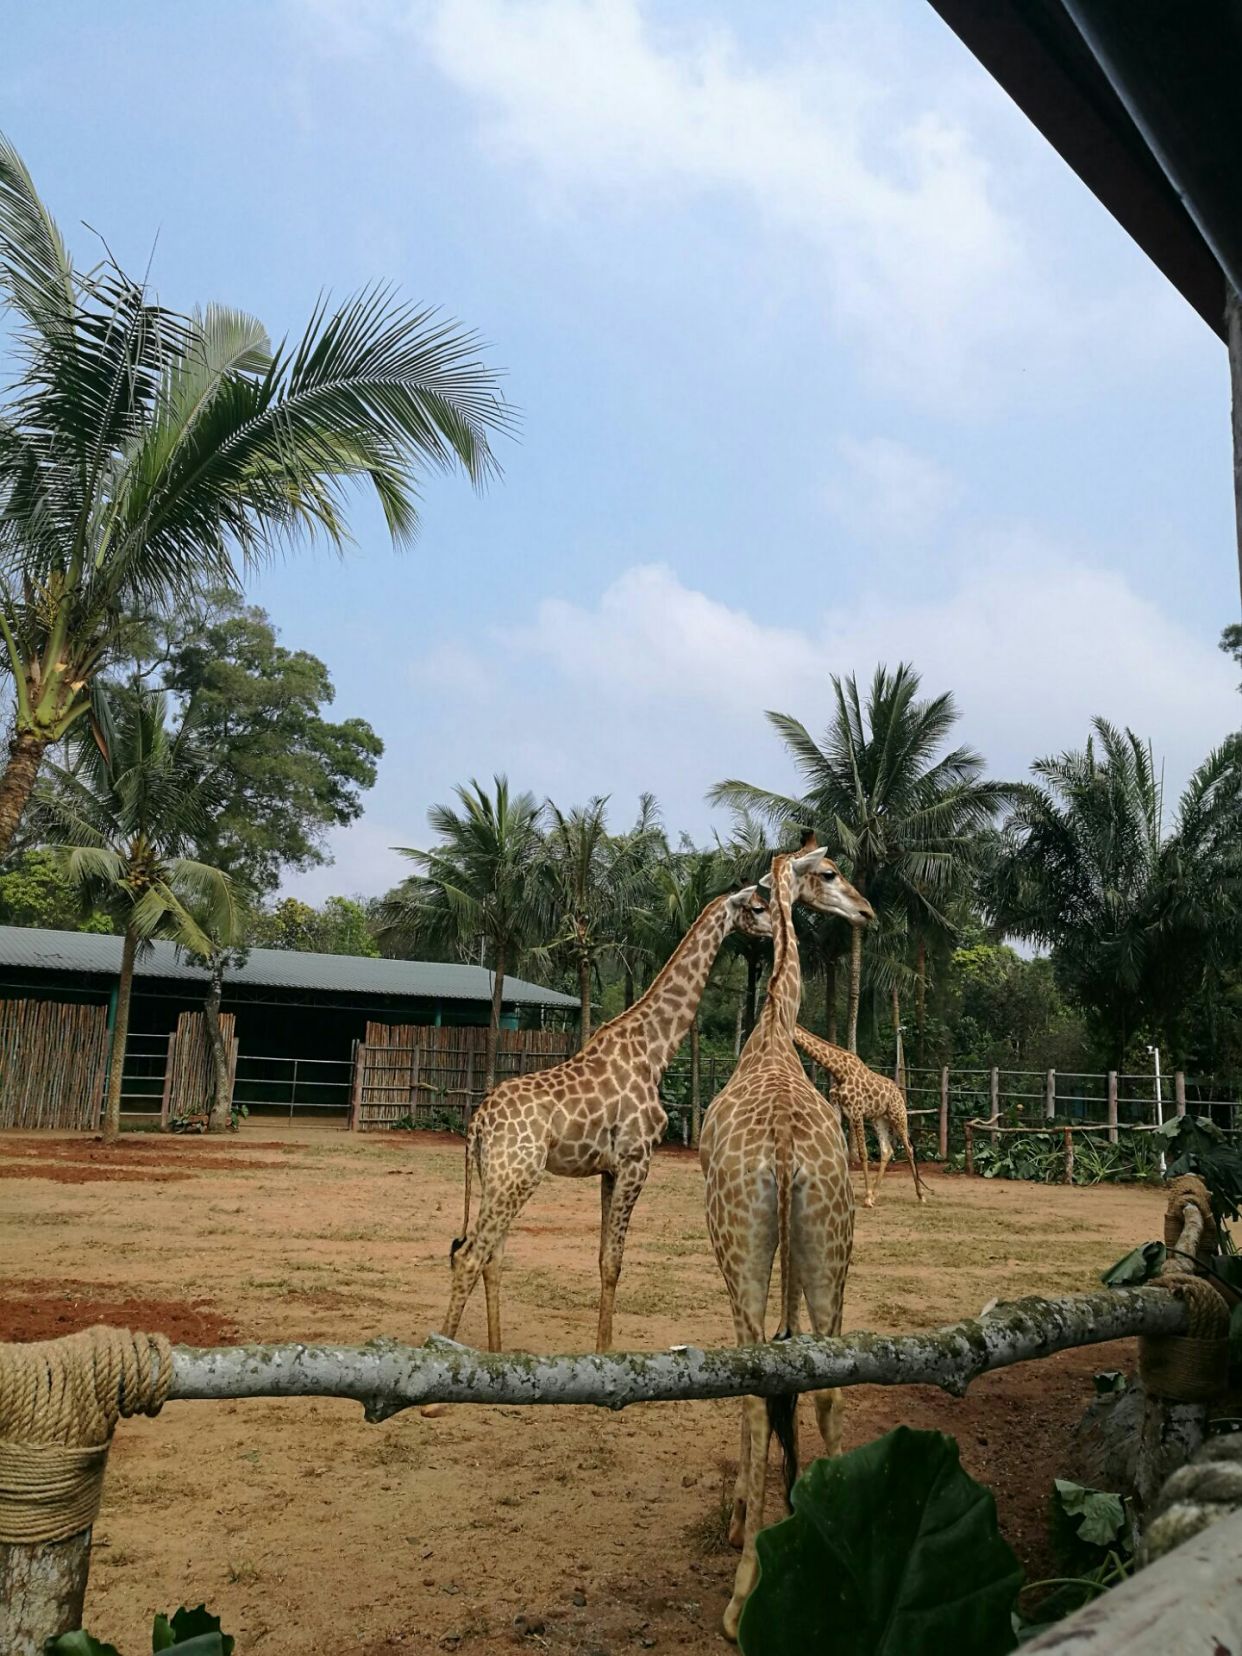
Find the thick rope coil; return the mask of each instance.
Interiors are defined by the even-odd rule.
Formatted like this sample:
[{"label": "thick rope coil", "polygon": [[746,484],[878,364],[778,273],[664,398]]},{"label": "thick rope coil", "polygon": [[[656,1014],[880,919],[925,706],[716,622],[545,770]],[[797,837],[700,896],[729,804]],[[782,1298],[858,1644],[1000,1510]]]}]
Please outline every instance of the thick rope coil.
[{"label": "thick rope coil", "polygon": [[1188,1463],[1173,1473],[1163,1487],[1144,1535],[1140,1563],[1150,1563],[1214,1523],[1242,1509],[1242,1436],[1211,1438]]},{"label": "thick rope coil", "polygon": [[0,1542],[30,1544],[62,1540],[92,1525],[98,1512],[109,1445],[118,1417],[158,1413],[169,1392],[172,1378],[171,1344],[164,1336],[140,1334],[102,1326],[53,1341],[0,1345]]},{"label": "thick rope coil", "polygon": [[1188,1327],[1185,1335],[1148,1335],[1139,1339],[1139,1374],[1148,1394],[1186,1403],[1209,1403],[1227,1388],[1229,1307],[1211,1279],[1193,1273],[1216,1252],[1217,1233],[1206,1186],[1197,1175],[1182,1175],[1170,1183],[1164,1230],[1168,1258],[1154,1284],[1173,1293],[1187,1305]]}]

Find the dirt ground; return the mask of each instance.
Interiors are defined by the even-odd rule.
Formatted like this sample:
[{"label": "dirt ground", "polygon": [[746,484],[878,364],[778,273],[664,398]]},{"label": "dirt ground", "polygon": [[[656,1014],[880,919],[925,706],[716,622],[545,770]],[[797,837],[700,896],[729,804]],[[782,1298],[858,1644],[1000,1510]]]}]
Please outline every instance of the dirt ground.
[{"label": "dirt ground", "polygon": [[[618,1415],[590,1409],[457,1408],[436,1422],[409,1413],[369,1427],[356,1404],[313,1401],[170,1404],[158,1420],[123,1423],[113,1449],[87,1604],[87,1626],[125,1651],[145,1648],[152,1611],[205,1600],[238,1638],[239,1656],[291,1656],[308,1648],[384,1656],[407,1651],[549,1650],[606,1656],[637,1649],[714,1651],[735,1557],[723,1548],[722,1498],[731,1487],[739,1417],[735,1402],[648,1405]],[[134,1139],[113,1150],[85,1139],[11,1134],[0,1140],[0,1339],[33,1339],[102,1321],[161,1329],[186,1343],[297,1339],[359,1343],[381,1334],[418,1341],[440,1322],[447,1296],[447,1244],[461,1223],[461,1141],[424,1135],[364,1136],[250,1123],[237,1141]],[[1162,1198],[1151,1189],[1065,1189],[930,1175],[932,1199],[920,1210],[907,1176],[893,1168],[877,1209],[860,1209],[845,1326],[904,1330],[947,1323],[995,1298],[1086,1289],[1121,1251],[1160,1232]],[[1071,1423],[1083,1411],[1096,1370],[1127,1365],[1124,1344],[1078,1351],[983,1378],[962,1401],[922,1388],[856,1388],[847,1394],[847,1447],[903,1422],[956,1434],[966,1467],[996,1490],[1003,1529],[1032,1575],[1048,1574],[1047,1503]],[[621,1349],[729,1342],[728,1302],[706,1241],[698,1163],[683,1151],[659,1155],[630,1233],[615,1330]],[[503,1293],[506,1340],[528,1350],[589,1350],[595,1332],[597,1183],[547,1178],[508,1243]],[[482,1289],[468,1310],[461,1337],[483,1343]],[[803,1457],[817,1447],[812,1413],[803,1405]]]}]

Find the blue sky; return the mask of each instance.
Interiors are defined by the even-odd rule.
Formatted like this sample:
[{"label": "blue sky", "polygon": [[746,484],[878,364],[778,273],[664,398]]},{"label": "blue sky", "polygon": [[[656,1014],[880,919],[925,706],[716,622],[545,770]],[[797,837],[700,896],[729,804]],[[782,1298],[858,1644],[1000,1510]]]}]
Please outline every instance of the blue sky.
[{"label": "blue sky", "polygon": [[174,306],[218,299],[256,312],[275,334],[299,327],[318,294],[386,278],[480,330],[523,416],[520,440],[501,444],[505,477],[481,498],[456,478],[429,483],[419,546],[396,556],[370,510],[357,513],[357,545],[342,565],[320,549],[261,574],[251,584],[291,645],[312,648],[331,665],[341,713],[369,717],[388,746],[363,822],[335,839],[336,866],[290,882],[304,896],[384,890],[402,870],[387,847],[425,841],[425,809],[463,778],[505,768],[514,783],[567,804],[607,792],[622,822],[644,787],[657,792],[670,825],[708,832],[704,789],[729,773],[786,788],[792,776],[761,715],[776,706],[819,728],[828,714],[829,675],[913,658],[929,690],[958,692],[963,734],[1000,774],[1022,774],[1034,754],[1079,744],[1097,711],[1151,736],[1174,785],[1238,719],[1234,676],[1215,639],[1237,611],[1224,350],[920,0],[868,5],[639,4],[623,0],[213,0],[211,4],[46,0],[10,13],[0,74],[0,116],[82,259],[92,257],[91,225]]}]

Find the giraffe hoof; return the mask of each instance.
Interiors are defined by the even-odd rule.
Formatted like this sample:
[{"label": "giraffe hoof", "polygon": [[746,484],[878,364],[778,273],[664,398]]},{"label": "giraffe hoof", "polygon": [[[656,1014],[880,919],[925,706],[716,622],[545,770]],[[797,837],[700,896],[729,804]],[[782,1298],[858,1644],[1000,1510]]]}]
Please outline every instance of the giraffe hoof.
[{"label": "giraffe hoof", "polygon": [[449,1412],[450,1406],[444,1403],[432,1403],[421,1407],[419,1412],[422,1418],[431,1419],[441,1418]]},{"label": "giraffe hoof", "polygon": [[865,1197],[862,1205],[866,1208],[874,1208],[875,1204],[874,1198],[870,1196]]},{"label": "giraffe hoof", "polygon": [[722,1631],[726,1639],[730,1642],[736,1644],[741,1613],[744,1603],[734,1599],[727,1605],[722,1621]]},{"label": "giraffe hoof", "polygon": [[731,1520],[727,1534],[727,1543],[730,1548],[741,1552],[744,1544],[745,1523],[744,1518]]}]

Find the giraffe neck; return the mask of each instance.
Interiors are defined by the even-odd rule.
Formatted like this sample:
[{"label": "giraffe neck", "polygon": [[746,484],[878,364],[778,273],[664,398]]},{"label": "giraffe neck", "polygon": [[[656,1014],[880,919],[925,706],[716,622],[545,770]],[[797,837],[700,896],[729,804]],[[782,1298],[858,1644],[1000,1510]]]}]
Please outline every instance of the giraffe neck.
[{"label": "giraffe neck", "polygon": [[845,1081],[852,1072],[861,1066],[861,1060],[841,1047],[826,1041],[798,1027],[794,1034],[795,1043],[837,1081]]},{"label": "giraffe neck", "polygon": [[799,955],[792,920],[793,874],[789,857],[774,859],[770,908],[773,925],[773,966],[766,1000],[759,1025],[762,1041],[792,1041],[801,1005],[801,979]]},{"label": "giraffe neck", "polygon": [[660,1074],[667,1067],[689,1029],[698,1008],[715,959],[730,928],[727,894],[709,902],[643,995],[611,1027],[641,1030],[650,1058]]}]

